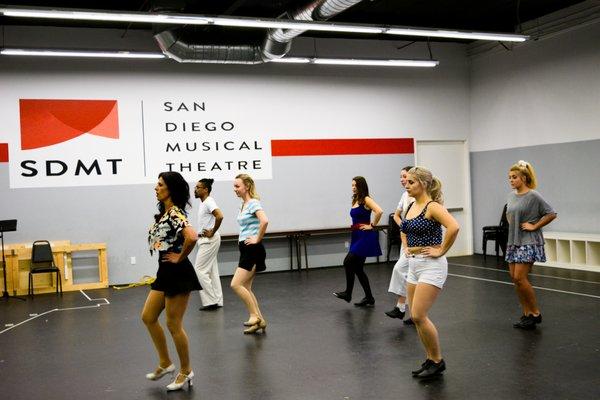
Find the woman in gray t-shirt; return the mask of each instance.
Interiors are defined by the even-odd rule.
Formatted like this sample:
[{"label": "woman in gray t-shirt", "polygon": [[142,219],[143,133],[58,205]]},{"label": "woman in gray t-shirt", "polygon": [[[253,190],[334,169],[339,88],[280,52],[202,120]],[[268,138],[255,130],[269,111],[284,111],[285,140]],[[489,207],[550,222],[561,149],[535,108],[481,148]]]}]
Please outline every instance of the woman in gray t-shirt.
[{"label": "woman in gray t-shirt", "polygon": [[528,279],[528,275],[534,262],[545,262],[544,241],[541,228],[556,218],[556,213],[537,191],[533,190],[537,185],[535,173],[530,163],[520,160],[509,169],[509,182],[514,191],[508,195],[507,208],[507,218],[509,225],[506,260],[509,264],[510,274],[522,308],[523,314],[519,321],[512,326],[516,328],[525,329],[533,329],[543,320],[538,306],[534,290]]}]

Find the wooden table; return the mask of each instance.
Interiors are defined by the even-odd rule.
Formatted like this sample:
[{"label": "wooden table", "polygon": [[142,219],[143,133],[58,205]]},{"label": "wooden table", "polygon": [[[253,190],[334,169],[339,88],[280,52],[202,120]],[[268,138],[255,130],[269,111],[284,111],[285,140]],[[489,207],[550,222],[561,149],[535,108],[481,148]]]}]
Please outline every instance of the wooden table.
[{"label": "wooden table", "polygon": [[[51,241],[52,250],[55,264],[59,269],[61,274],[63,291],[73,291],[108,287],[107,247],[105,243],[92,243],[72,244],[68,241]],[[22,243],[5,245],[5,255],[7,267],[7,291],[15,295],[26,295],[28,287],[28,277],[31,260],[32,243]],[[98,265],[98,281],[85,283],[75,284],[73,278],[73,263],[72,254],[85,251],[97,251]],[[47,293],[56,291],[55,274],[34,274],[34,293]]]}]

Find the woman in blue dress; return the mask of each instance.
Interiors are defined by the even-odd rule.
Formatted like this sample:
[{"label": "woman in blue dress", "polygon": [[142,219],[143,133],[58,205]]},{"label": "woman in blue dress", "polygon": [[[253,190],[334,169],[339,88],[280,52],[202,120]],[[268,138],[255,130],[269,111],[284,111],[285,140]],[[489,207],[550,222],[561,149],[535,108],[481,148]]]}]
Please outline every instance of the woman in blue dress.
[{"label": "woman in blue dress", "polygon": [[[371,307],[375,304],[375,300],[372,294],[368,278],[364,270],[365,261],[367,257],[376,257],[382,254],[381,249],[379,244],[378,233],[374,228],[380,220],[383,212],[380,206],[370,197],[367,183],[364,177],[358,176],[353,178],[352,183],[352,207],[350,211],[350,215],[352,219],[352,226],[351,241],[349,252],[344,260],[344,266],[346,278],[346,291],[334,292],[333,295],[348,302],[351,301],[354,282],[354,277],[357,277],[364,291],[365,297],[359,302],[353,304],[358,307]],[[371,223],[371,213],[375,214]]]}]

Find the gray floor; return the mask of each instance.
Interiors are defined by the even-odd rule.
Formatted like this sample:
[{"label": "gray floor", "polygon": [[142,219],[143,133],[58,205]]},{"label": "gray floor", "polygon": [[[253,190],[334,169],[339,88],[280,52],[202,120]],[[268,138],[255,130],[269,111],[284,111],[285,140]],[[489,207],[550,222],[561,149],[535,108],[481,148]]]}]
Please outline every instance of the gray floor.
[{"label": "gray floor", "polygon": [[[439,329],[444,356],[449,368],[442,379],[422,383],[411,377],[410,370],[422,363],[424,355],[415,330],[385,316],[383,312],[391,308],[394,298],[386,292],[392,264],[368,265],[368,272],[377,302],[374,309],[358,309],[332,296],[331,291],[344,289],[344,276],[341,268],[264,274],[256,279],[256,292],[269,322],[266,335],[243,336],[241,322],[247,317],[242,305],[228,288],[229,278],[223,278],[226,299],[224,308],[214,312],[200,312],[198,295],[192,297],[185,322],[190,341],[191,355],[196,376],[192,390],[166,394],[164,387],[169,381],[149,382],[143,377],[156,363],[152,345],[139,316],[148,288],[144,287],[118,291],[111,289],[87,291],[89,298],[106,298],[111,304],[88,308],[64,309],[106,303],[100,300],[90,301],[78,292],[65,294],[62,298],[54,295],[39,295],[33,300],[0,302],[0,358],[0,392],[5,399],[180,399],[523,399],[600,399],[600,274],[536,267],[531,281],[537,286],[544,322],[536,331],[525,332],[511,328],[520,313],[515,295],[504,266],[491,257],[472,256],[451,259],[447,284],[430,316]],[[49,312],[8,330],[4,324],[18,323],[45,312]],[[356,301],[363,295],[358,285],[355,289]]]}]

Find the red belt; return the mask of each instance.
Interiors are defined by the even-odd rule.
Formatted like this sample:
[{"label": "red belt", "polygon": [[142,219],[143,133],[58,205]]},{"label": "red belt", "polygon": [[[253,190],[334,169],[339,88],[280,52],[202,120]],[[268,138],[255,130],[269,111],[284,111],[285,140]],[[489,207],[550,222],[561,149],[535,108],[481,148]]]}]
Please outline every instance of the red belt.
[{"label": "red belt", "polygon": [[357,230],[361,230],[360,227],[362,226],[369,225],[369,223],[358,223],[360,224],[355,224],[351,225],[351,230],[355,231]]}]

